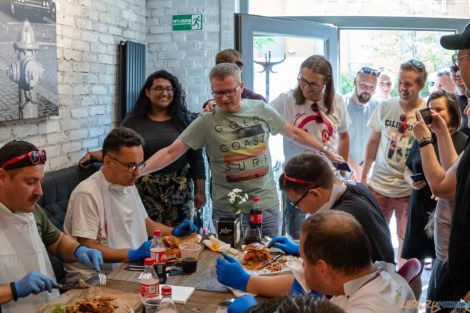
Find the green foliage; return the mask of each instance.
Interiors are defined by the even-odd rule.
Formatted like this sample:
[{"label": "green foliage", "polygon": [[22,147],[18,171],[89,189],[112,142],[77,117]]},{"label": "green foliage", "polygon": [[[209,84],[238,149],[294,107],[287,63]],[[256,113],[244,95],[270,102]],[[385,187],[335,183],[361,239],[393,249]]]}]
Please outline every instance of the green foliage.
[{"label": "green foliage", "polygon": [[267,44],[274,44],[275,42],[276,41],[272,38],[268,37],[263,37],[259,38],[253,38],[253,48],[256,50],[262,50],[263,46]]},{"label": "green foliage", "polygon": [[343,95],[347,94],[351,92],[355,89],[354,84],[354,75],[342,72],[341,73],[341,94]]}]

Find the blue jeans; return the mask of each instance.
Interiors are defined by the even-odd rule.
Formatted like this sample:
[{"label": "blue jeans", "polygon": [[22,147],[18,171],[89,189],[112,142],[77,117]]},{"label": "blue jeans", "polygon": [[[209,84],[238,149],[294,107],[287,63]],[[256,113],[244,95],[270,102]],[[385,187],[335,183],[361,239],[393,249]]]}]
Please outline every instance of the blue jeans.
[{"label": "blue jeans", "polygon": [[[281,231],[280,229],[281,225],[280,212],[278,203],[276,205],[263,211],[262,236],[269,236],[272,238],[280,235]],[[212,217],[213,221],[222,217],[234,217],[233,213],[231,212],[224,211],[213,208]],[[242,220],[243,232],[248,227],[250,218],[249,213],[243,213],[242,216]]]},{"label": "blue jeans", "polygon": [[286,233],[295,240],[299,240],[302,227],[305,220],[306,213],[292,206],[287,194],[284,193],[284,209],[285,223]]}]

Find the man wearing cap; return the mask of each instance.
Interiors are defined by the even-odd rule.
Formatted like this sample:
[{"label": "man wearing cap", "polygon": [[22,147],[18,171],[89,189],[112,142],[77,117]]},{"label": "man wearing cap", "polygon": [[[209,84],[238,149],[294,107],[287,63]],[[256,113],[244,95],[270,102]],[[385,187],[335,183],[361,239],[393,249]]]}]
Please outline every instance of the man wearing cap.
[{"label": "man wearing cap", "polygon": [[[105,263],[114,263],[114,265],[104,265],[104,271],[111,271],[111,267],[116,267],[119,263],[139,261],[150,256],[150,242],[147,236],[153,236],[154,230],[160,230],[162,235],[172,234],[179,236],[188,235],[198,230],[190,220],[185,220],[176,229],[154,221],[149,218],[138,193],[135,183],[145,166],[143,148],[144,143],[142,137],[130,128],[120,127],[114,129],[108,134],[103,143],[103,166],[100,170],[79,184],[71,194],[64,225],[65,233],[75,237],[82,244],[101,251]],[[95,273],[76,263],[64,265],[68,281],[75,281],[81,278],[92,277]]]},{"label": "man wearing cap", "polygon": [[[364,185],[368,183],[378,202],[385,219],[389,222],[394,212],[397,220],[397,232],[399,244],[397,262],[402,266],[403,260],[399,258],[407,225],[408,203],[411,192],[411,187],[404,179],[404,173],[408,156],[415,139],[412,132],[413,124],[416,120],[415,109],[421,109],[426,107],[426,103],[419,97],[419,92],[424,88],[427,74],[424,64],[419,61],[412,59],[401,64],[399,73],[398,86],[399,96],[380,102],[367,124],[372,130],[367,144],[361,181]],[[369,182],[367,176],[374,162],[374,166]]]},{"label": "man wearing cap", "polygon": [[[464,151],[458,156],[455,150],[445,122],[439,114],[433,113],[432,118],[431,129],[435,132],[437,137],[441,162],[443,167],[440,165],[431,143],[431,133],[423,121],[421,115],[417,112],[418,120],[414,128],[415,136],[419,143],[424,173],[433,193],[437,196],[448,199],[454,198],[455,203],[452,214],[448,253],[448,260],[441,272],[437,284],[436,292],[433,296],[435,300],[460,300],[470,289],[470,268],[469,264],[470,252],[470,145],[468,140]],[[454,35],[445,36],[441,37],[441,45],[446,49],[459,51],[451,57],[455,65],[459,68],[467,96],[469,95],[470,88],[470,25],[468,25],[463,33]],[[464,111],[469,116],[469,105]]]},{"label": "man wearing cap", "polygon": [[377,82],[378,71],[367,67],[363,67],[358,72],[354,80],[354,91],[344,96],[344,100],[351,122],[349,126],[350,144],[349,156],[348,163],[353,172],[355,180],[359,180],[362,172],[362,165],[364,160],[366,145],[372,130],[367,125],[368,121],[376,107],[378,103],[377,99],[372,97],[375,93]]},{"label": "man wearing cap", "polygon": [[[99,271],[102,263],[102,257],[99,251],[82,246],[71,237],[61,232],[50,222],[42,208],[37,203],[42,194],[40,182],[44,175],[44,164],[46,160],[46,152],[25,141],[11,141],[0,148],[0,303],[2,312],[35,312],[45,303],[58,295],[58,291],[51,289],[57,285],[52,267],[47,252],[59,257],[63,262],[73,262],[77,260],[91,268]],[[46,290],[50,293],[41,292]]]}]

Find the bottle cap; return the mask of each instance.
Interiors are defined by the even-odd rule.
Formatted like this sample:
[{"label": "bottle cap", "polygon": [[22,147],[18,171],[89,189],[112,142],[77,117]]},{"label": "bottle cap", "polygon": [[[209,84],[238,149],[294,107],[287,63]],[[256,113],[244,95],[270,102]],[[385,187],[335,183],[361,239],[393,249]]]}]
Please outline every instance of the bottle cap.
[{"label": "bottle cap", "polygon": [[155,235],[153,236],[160,236],[161,234],[161,230],[154,230],[153,234]]},{"label": "bottle cap", "polygon": [[258,196],[257,198],[256,195],[253,199],[254,202],[258,202],[260,200]]},{"label": "bottle cap", "polygon": [[171,296],[172,293],[171,286],[162,286],[161,291],[162,295],[165,296]]},{"label": "bottle cap", "polygon": [[146,265],[150,266],[154,264],[155,260],[152,258],[145,258],[144,263]]}]

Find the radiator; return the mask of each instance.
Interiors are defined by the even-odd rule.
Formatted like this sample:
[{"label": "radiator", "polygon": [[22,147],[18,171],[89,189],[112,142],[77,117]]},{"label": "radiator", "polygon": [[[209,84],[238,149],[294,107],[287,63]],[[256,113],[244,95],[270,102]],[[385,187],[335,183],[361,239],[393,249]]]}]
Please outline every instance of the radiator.
[{"label": "radiator", "polygon": [[118,118],[118,122],[121,123],[127,113],[131,111],[138,97],[139,93],[145,82],[146,50],[145,44],[129,41],[121,41],[119,47],[120,68],[119,71],[119,97]]}]

